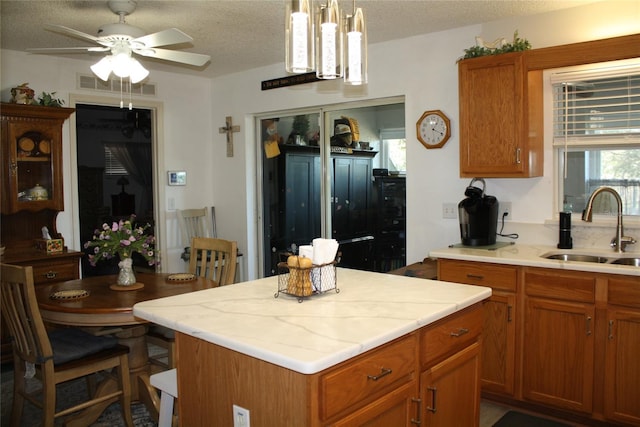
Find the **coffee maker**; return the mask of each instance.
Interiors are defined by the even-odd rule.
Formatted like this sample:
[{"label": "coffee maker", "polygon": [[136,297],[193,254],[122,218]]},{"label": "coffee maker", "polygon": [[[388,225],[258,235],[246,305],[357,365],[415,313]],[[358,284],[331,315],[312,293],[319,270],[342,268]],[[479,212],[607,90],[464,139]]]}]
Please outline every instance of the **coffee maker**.
[{"label": "coffee maker", "polygon": [[[466,246],[485,246],[495,244],[496,240],[497,223],[499,208],[499,204],[497,200],[494,196],[486,195],[485,190],[486,185],[484,179],[474,177],[465,191],[466,198],[459,202],[458,209],[461,236],[462,244]],[[477,182],[482,183],[482,190],[473,184]]]}]

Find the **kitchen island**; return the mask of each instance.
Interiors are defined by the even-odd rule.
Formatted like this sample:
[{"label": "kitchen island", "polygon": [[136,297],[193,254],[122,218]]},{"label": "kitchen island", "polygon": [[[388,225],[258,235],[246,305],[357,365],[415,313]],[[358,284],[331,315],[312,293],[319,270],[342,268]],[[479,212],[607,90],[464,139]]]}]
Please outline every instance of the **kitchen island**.
[{"label": "kitchen island", "polygon": [[479,402],[479,353],[482,312],[480,302],[492,295],[489,288],[338,268],[337,281],[339,293],[335,289],[300,302],[285,293],[274,297],[278,287],[276,276],[137,304],[133,312],[138,317],[176,330],[180,418],[183,425],[232,425],[232,404],[251,410],[251,427],[286,425],[360,425],[373,416],[382,424],[390,420],[403,419],[402,425],[410,425],[411,421],[435,415],[428,403],[435,401],[435,391],[426,382],[442,382],[442,392],[451,384],[466,381],[465,391],[457,389],[449,399],[440,393],[438,399],[441,416],[458,416],[466,410],[477,425],[477,409]]}]

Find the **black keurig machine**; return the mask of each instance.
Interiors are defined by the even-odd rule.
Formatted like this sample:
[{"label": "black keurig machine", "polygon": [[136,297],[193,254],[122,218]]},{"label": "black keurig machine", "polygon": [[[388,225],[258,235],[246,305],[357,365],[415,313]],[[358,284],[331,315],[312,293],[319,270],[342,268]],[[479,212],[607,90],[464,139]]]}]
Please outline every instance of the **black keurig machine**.
[{"label": "black keurig machine", "polygon": [[[465,194],[466,198],[461,201],[458,205],[458,209],[462,244],[466,246],[483,246],[495,244],[496,240],[497,223],[499,208],[499,204],[497,200],[494,196],[486,195],[485,190],[486,185],[484,179],[480,178],[474,178],[466,189]],[[482,189],[474,186],[475,182],[482,182]]]}]

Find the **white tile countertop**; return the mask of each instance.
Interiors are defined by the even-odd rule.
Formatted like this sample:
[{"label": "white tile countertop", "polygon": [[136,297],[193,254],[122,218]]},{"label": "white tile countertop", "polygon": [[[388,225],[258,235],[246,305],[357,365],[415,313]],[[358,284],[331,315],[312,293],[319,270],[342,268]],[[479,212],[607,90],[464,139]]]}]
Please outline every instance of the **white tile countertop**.
[{"label": "white tile countertop", "polygon": [[226,348],[305,374],[316,373],[404,335],[483,300],[491,295],[490,288],[338,268],[337,273],[338,294],[333,290],[306,299],[300,304],[294,296],[281,293],[277,298],[278,278],[272,277],[138,303],[133,307],[135,316]]},{"label": "white tile countertop", "polygon": [[593,255],[603,257],[611,260],[626,257],[637,258],[640,254],[631,252],[619,254],[611,250],[589,249],[559,249],[554,246],[518,244],[516,243],[496,249],[492,249],[468,247],[451,247],[434,250],[429,253],[429,257],[484,262],[502,264],[584,271],[597,273],[618,274],[633,276],[640,276],[640,267],[607,263],[603,263],[546,259],[541,255],[557,253],[569,253],[583,255]]}]

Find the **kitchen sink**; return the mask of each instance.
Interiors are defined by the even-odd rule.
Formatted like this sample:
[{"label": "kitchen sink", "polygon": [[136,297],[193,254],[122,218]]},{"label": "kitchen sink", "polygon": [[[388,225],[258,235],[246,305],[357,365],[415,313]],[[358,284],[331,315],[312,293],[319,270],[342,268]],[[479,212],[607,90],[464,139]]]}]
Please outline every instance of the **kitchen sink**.
[{"label": "kitchen sink", "polygon": [[633,266],[640,267],[640,258],[633,258],[629,257],[631,258],[622,258],[616,259],[611,261],[611,264],[628,265]]},{"label": "kitchen sink", "polygon": [[573,261],[591,263],[602,263],[640,267],[640,257],[619,257],[614,254],[611,256],[607,256],[587,254],[568,253],[558,252],[550,252],[540,256],[543,258],[552,260]]},{"label": "kitchen sink", "polygon": [[597,263],[605,263],[610,260],[608,258],[599,256],[578,254],[568,253],[555,253],[557,254],[543,255],[544,258],[549,259],[568,261],[575,261]]}]

